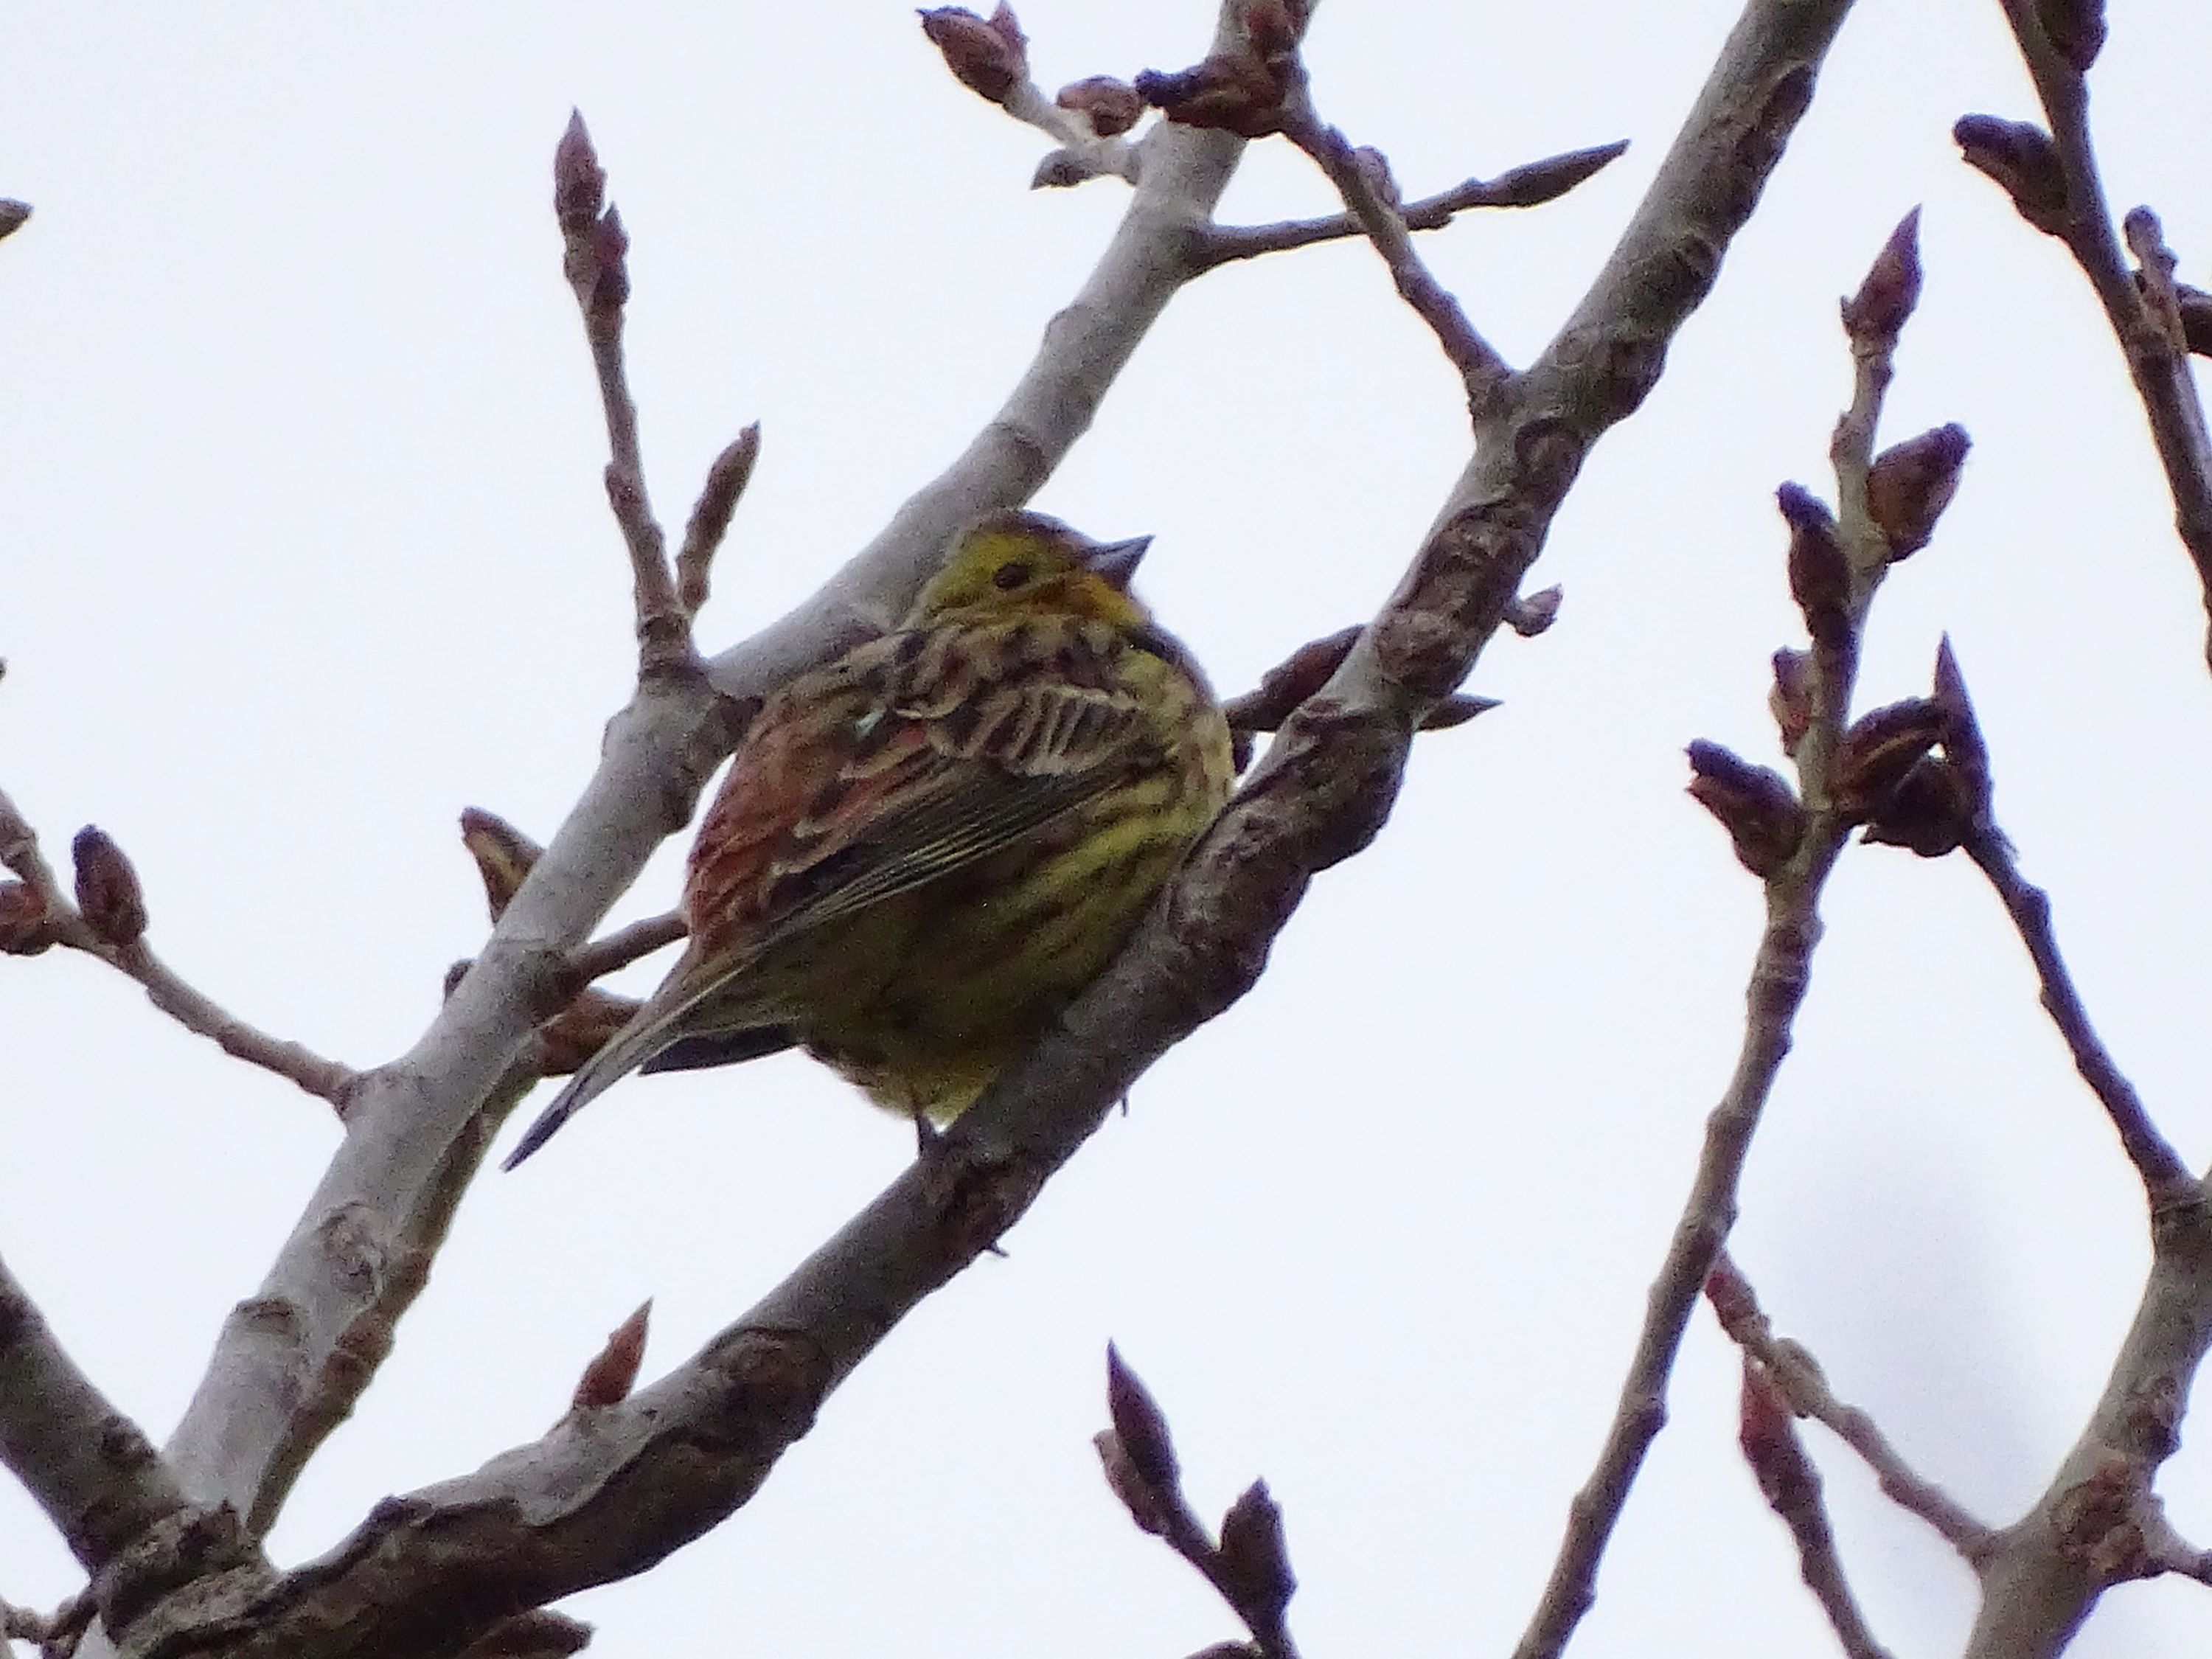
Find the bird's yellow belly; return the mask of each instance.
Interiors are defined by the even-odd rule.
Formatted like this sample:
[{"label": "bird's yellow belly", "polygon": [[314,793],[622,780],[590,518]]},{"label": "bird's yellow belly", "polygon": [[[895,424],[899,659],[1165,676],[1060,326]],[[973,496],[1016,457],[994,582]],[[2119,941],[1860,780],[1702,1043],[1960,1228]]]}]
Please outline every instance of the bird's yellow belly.
[{"label": "bird's yellow belly", "polygon": [[1118,835],[1119,825],[1074,824],[1018,845],[974,868],[879,904],[814,942],[808,971],[838,981],[840,994],[799,999],[811,1012],[797,1033],[808,1048],[888,1110],[946,1123],[969,1105],[1005,1066],[1034,1043],[1060,1011],[1116,954],[1188,843],[1188,836],[1161,836],[1157,823]]}]

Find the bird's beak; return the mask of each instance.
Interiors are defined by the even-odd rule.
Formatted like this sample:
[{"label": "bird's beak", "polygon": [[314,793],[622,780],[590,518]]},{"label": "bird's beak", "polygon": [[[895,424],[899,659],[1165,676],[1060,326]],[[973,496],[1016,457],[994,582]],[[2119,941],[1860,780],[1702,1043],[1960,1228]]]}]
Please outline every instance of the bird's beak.
[{"label": "bird's beak", "polygon": [[1145,536],[1111,544],[1095,544],[1086,550],[1083,557],[1089,568],[1118,590],[1126,591],[1152,538]]}]

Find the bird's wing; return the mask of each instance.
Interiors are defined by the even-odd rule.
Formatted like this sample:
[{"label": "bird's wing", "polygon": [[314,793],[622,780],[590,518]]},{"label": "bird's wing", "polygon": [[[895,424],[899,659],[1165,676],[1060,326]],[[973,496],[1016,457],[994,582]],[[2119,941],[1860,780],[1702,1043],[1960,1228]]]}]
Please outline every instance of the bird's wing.
[{"label": "bird's wing", "polygon": [[1032,623],[893,636],[872,694],[854,697],[834,728],[791,744],[773,730],[748,744],[698,838],[685,903],[696,926],[725,922],[751,945],[747,955],[971,866],[1122,782],[1154,751],[1139,700],[1121,683],[1088,630]]},{"label": "bird's wing", "polygon": [[[749,729],[695,842],[684,902],[692,936],[678,967],[616,1036],[577,1073],[535,1121],[502,1167],[513,1169],[605,1088],[662,1053],[677,1052],[672,1069],[769,1051],[745,1034],[778,1023],[778,1012],[718,1008],[717,1000],[775,945],[973,865],[1123,781],[1156,752],[1141,704],[1115,673],[1109,643],[1088,628],[1030,622],[890,635],[794,684],[765,707]],[[691,1030],[703,1009],[716,1018],[705,1030]]]}]

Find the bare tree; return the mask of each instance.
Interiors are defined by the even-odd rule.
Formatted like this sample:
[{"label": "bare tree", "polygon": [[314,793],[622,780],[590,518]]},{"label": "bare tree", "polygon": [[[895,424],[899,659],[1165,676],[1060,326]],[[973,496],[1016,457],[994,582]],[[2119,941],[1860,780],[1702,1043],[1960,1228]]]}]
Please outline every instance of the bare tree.
[{"label": "bare tree", "polygon": [[[495,923],[404,1053],[357,1071],[234,1016],[153,953],[145,887],[114,837],[81,830],[67,880],[15,804],[0,795],[0,949],[30,957],[59,945],[128,977],[182,1026],[330,1104],[344,1136],[258,1288],[239,1303],[176,1429],[159,1449],[56,1338],[26,1285],[0,1268],[0,1452],[82,1567],[85,1592],[51,1613],[0,1606],[8,1638],[76,1654],[522,1655],[575,1651],[588,1632],[544,1604],[642,1571],[747,1504],[830,1397],[916,1305],[989,1253],[1161,1055],[1249,993],[1316,875],[1367,848],[1390,814],[1419,732],[1460,724],[1486,705],[1461,690],[1493,636],[1543,633],[1560,597],[1524,585],[1597,441],[1643,405],[1807,114],[1849,0],[1750,0],[1607,258],[1543,349],[1515,368],[1424,258],[1420,235],[1477,210],[1555,202],[1620,155],[1616,143],[1576,149],[1406,200],[1382,153],[1336,127],[1302,55],[1305,9],[1280,0],[1232,0],[1204,58],[1185,68],[1042,90],[1012,13],[926,12],[923,26],[962,84],[1048,137],[1040,183],[1127,188],[1127,207],[1091,271],[969,447],[808,601],[711,658],[693,638],[719,550],[762,455],[759,427],[739,429],[708,467],[680,538],[655,514],[625,351],[634,250],[583,120],[572,121],[554,156],[555,212],[606,422],[605,492],[629,559],[636,677],[583,793],[544,847],[489,811],[463,819]],[[961,526],[1036,494],[1090,425],[1140,341],[1184,292],[1225,265],[1360,238],[1455,375],[1469,424],[1463,465],[1375,617],[1296,649],[1230,709],[1258,751],[1237,794],[1113,967],[920,1159],[693,1356],[640,1389],[643,1310],[589,1364],[560,1423],[475,1470],[385,1500],[326,1555],[283,1569],[264,1542],[311,1462],[377,1377],[507,1115],[536,1083],[588,1055],[628,1006],[592,983],[680,935],[671,918],[592,932],[672,833],[765,692],[896,622]],[[1944,647],[1925,693],[1858,713],[1861,672],[1885,578],[1935,538],[1969,449],[1955,423],[1885,443],[1881,419],[1923,278],[1917,218],[1907,214],[1844,307],[1838,346],[1853,375],[1820,490],[1784,483],[1773,547],[1803,634],[1774,655],[1770,705],[1792,776],[1707,741],[1690,745],[1691,793],[1721,822],[1765,901],[1739,1054],[1655,1282],[1613,1417],[1516,1651],[1533,1659],[1567,1646],[1667,1410],[1668,1383],[1702,1293],[1742,1354],[1742,1450],[1845,1652],[1883,1653],[1851,1589],[1798,1420],[1819,1423],[1972,1570],[1981,1594],[1970,1655],[2055,1654],[2113,1585],[2170,1573],[2212,1582],[2211,1561],[2169,1521],[2156,1486],[2212,1331],[2212,1227],[2204,1187],[2098,1034],[1996,810],[2006,755],[1981,729],[1958,656]],[[1976,867],[2014,926],[2053,1025],[2140,1180],[2153,1269],[2103,1397],[2032,1509],[2010,1521],[1978,1516],[1772,1327],[1728,1248],[1744,1169],[1810,983],[1829,878],[1866,842]],[[1960,152],[2077,263],[2106,313],[2147,416],[2180,534],[2212,608],[2212,454],[2187,356],[2212,339],[2212,301],[2181,282],[2154,214],[2113,215],[2099,184],[2082,92],[2106,28],[2090,0],[2005,1],[2043,111],[2039,123],[1969,114],[1955,128]],[[1288,1656],[1294,1571],[1280,1510],[1257,1483],[1210,1529],[1187,1494],[1163,1409],[1116,1357],[1100,1456],[1132,1518],[1196,1567],[1247,1631],[1238,1651]],[[1291,149],[1328,179],[1342,211],[1280,223],[1224,223],[1222,194],[1249,144]]]}]

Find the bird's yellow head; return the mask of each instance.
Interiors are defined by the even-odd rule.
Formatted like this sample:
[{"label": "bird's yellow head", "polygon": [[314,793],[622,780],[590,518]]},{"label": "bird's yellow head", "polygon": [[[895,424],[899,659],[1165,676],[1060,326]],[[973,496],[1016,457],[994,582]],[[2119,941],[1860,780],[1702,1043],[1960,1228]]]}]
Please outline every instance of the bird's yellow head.
[{"label": "bird's yellow head", "polygon": [[988,515],[963,533],[942,570],[922,588],[903,624],[910,628],[949,619],[996,619],[1027,614],[1093,618],[1124,629],[1144,626],[1152,621],[1147,609],[1128,592],[1128,584],[1150,538],[1111,544],[1097,543],[1050,516],[1019,510],[1005,510]]}]

